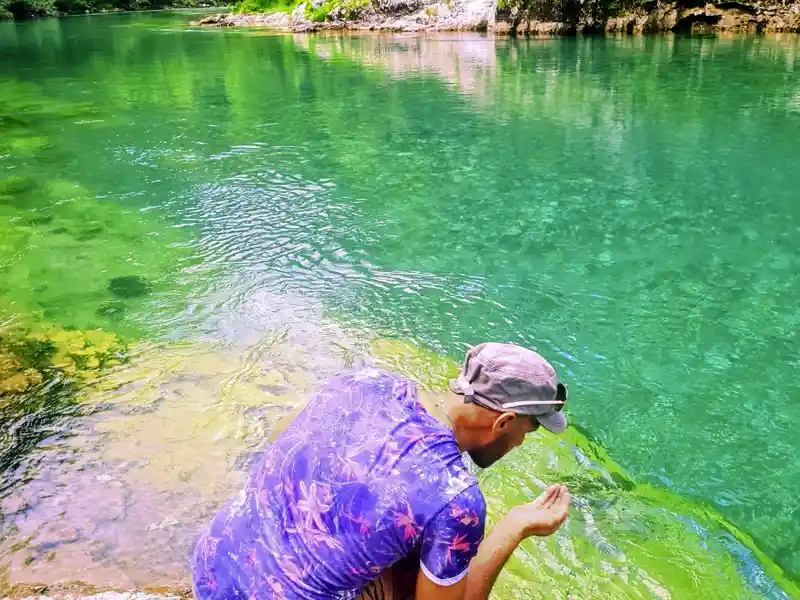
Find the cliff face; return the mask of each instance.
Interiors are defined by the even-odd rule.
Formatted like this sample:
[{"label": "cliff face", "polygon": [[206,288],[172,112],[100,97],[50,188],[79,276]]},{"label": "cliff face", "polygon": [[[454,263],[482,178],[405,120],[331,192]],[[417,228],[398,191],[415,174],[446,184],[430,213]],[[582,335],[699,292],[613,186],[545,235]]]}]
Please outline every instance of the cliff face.
[{"label": "cliff face", "polygon": [[708,4],[702,0],[682,0],[664,3],[649,0],[640,2],[605,0],[500,0],[493,30],[498,33],[538,34],[621,33],[635,34],[665,32],[700,34],[726,31],[739,33],[800,32],[800,3],[787,3],[764,0],[722,1]]}]

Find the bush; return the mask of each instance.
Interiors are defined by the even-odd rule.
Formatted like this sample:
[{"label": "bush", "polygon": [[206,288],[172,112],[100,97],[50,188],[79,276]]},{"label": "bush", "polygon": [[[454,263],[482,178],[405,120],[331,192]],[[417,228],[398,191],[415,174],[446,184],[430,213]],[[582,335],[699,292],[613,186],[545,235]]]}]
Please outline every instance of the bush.
[{"label": "bush", "polygon": [[313,22],[323,22],[327,20],[355,20],[359,18],[365,10],[371,6],[371,0],[329,0],[317,8],[315,8],[309,3],[306,10],[306,17]]},{"label": "bush", "polygon": [[297,2],[293,2],[293,0],[241,0],[233,6],[233,13],[255,13],[278,12],[291,12],[297,6]]}]

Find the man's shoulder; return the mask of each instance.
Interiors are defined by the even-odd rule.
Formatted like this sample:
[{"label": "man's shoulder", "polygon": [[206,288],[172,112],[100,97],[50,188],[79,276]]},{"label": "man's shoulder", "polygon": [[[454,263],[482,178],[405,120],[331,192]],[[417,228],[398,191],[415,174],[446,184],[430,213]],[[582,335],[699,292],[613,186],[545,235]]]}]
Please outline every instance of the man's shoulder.
[{"label": "man's shoulder", "polygon": [[414,384],[414,382],[406,376],[373,366],[367,365],[347,370],[339,374],[336,379],[352,383],[377,382],[389,380],[406,383]]},{"label": "man's shoulder", "polygon": [[338,393],[358,391],[384,395],[411,395],[416,397],[416,383],[405,376],[372,366],[366,366],[345,371],[329,379],[320,391],[320,395],[334,395]]}]

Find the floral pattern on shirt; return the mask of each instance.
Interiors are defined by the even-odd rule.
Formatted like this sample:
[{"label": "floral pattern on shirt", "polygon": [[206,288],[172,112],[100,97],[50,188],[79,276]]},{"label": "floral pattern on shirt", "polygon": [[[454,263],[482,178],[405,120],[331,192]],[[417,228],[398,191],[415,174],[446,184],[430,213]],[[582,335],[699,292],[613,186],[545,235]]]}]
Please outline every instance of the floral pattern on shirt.
[{"label": "floral pattern on shirt", "polygon": [[273,445],[269,446],[242,491],[217,516],[197,544],[193,568],[194,589],[198,600],[229,600],[354,598],[377,574],[400,559],[419,551],[423,572],[442,586],[453,584],[463,576],[484,535],[485,503],[476,481],[462,462],[453,434],[421,407],[412,381],[371,368],[345,374],[330,380]]}]

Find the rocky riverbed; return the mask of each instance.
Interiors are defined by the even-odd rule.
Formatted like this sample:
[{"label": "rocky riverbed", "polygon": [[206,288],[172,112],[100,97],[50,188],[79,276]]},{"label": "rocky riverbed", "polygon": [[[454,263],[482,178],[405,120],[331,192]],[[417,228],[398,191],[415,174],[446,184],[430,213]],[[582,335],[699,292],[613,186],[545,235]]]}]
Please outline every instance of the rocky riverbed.
[{"label": "rocky riverbed", "polygon": [[149,593],[137,591],[124,592],[112,591],[108,591],[96,593],[89,592],[85,590],[81,591],[79,586],[72,590],[65,588],[51,590],[46,588],[41,590],[31,590],[29,595],[5,597],[2,600],[11,600],[11,598],[18,598],[18,600],[181,600],[190,596],[188,591],[178,595],[164,592],[160,593]]},{"label": "rocky riverbed", "polygon": [[710,3],[687,0],[676,2],[643,2],[621,10],[614,9],[604,0],[590,0],[586,2],[517,0],[445,0],[430,2],[423,0],[375,0],[366,6],[357,7],[320,0],[309,0],[300,4],[290,13],[280,12],[260,14],[218,14],[196,21],[192,25],[226,27],[257,27],[296,32],[311,32],[329,30],[410,31],[487,31],[497,34],[569,35],[585,33],[638,34],[665,32],[696,34],[727,32],[748,34],[800,32],[800,3],[752,2],[725,1]]}]

